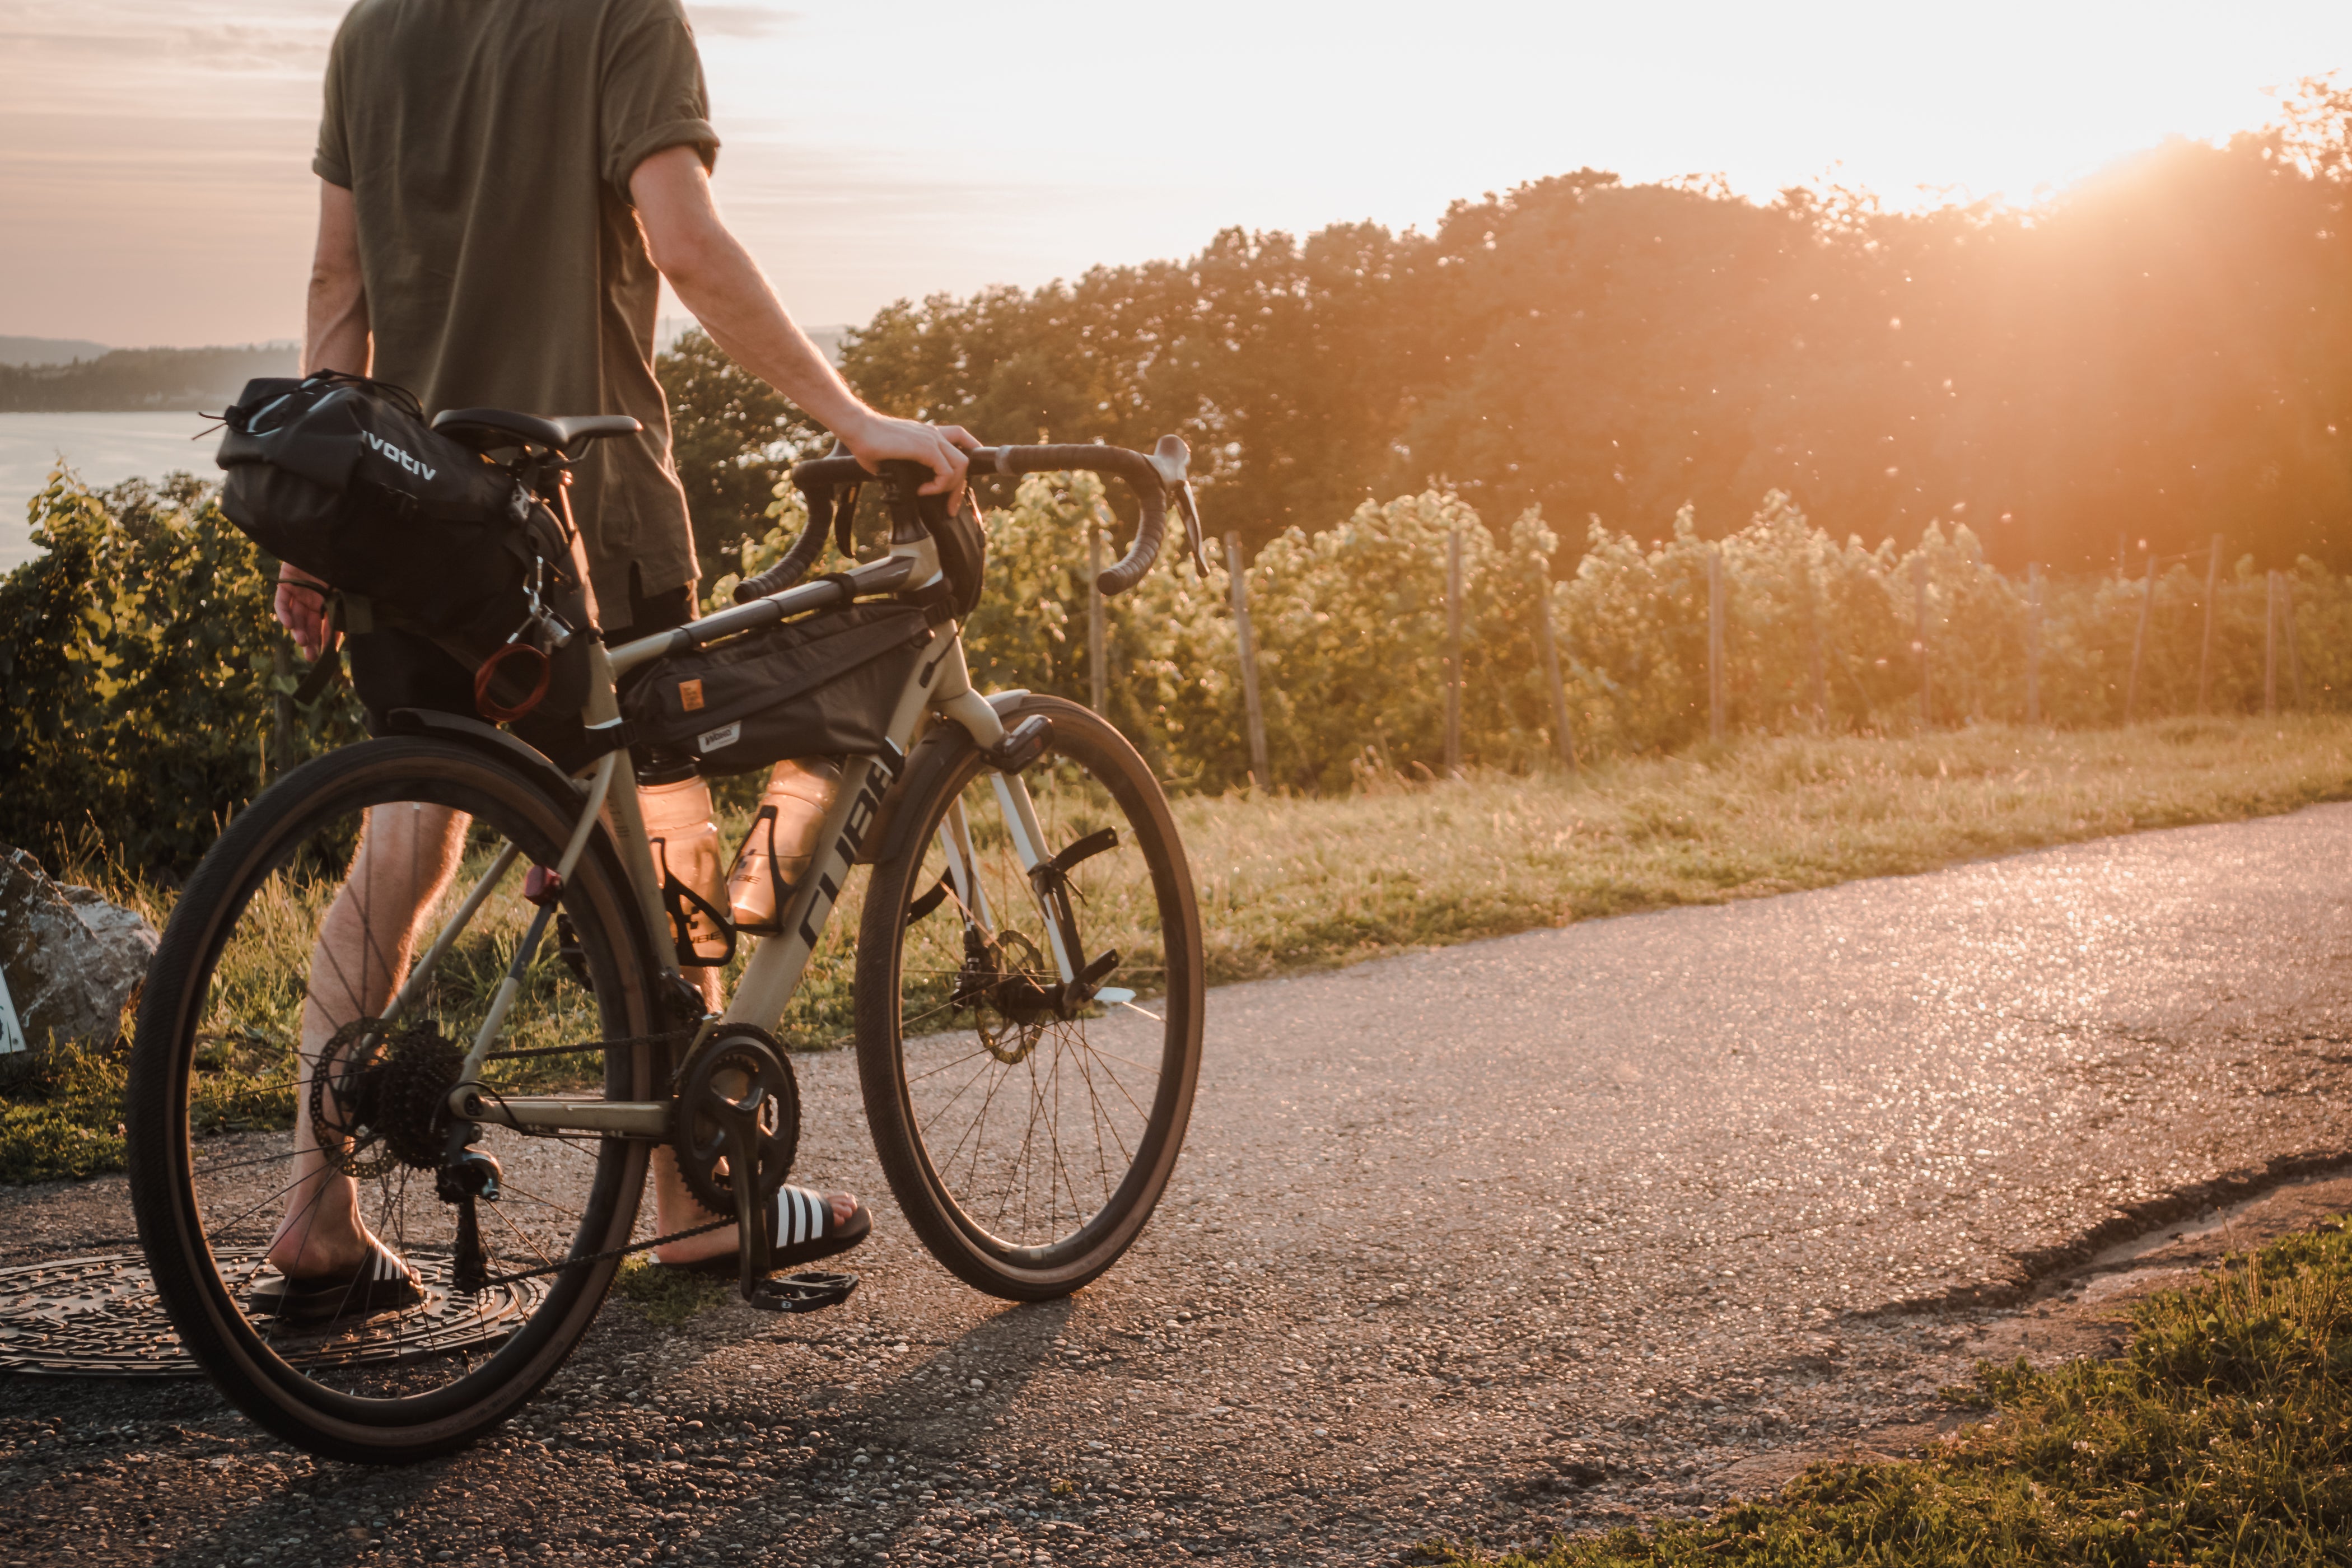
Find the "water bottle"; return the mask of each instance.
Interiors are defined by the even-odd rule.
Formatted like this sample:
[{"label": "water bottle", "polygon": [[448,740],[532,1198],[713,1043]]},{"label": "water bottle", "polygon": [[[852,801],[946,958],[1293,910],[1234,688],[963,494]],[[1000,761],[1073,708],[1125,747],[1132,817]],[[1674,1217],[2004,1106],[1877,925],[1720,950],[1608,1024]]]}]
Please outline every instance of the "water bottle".
[{"label": "water bottle", "polygon": [[733,921],[739,931],[772,935],[780,929],[781,913],[793,886],[804,875],[812,860],[818,826],[838,791],[842,772],[838,760],[822,757],[777,763],[761,796],[754,819],[728,877],[728,896]]},{"label": "water bottle", "polygon": [[[657,874],[667,882],[672,878],[713,909],[723,909],[723,882],[720,872],[720,848],[708,782],[697,773],[640,784],[640,803]],[[680,900],[687,911],[688,937],[696,958],[714,963],[728,951],[727,938],[716,921],[690,900]]]}]

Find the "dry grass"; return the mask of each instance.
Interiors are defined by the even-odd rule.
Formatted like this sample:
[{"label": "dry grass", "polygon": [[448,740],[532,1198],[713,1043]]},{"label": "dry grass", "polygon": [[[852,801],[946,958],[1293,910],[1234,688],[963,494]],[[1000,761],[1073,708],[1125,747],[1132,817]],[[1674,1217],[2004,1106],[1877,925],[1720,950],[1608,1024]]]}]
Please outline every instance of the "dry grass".
[{"label": "dry grass", "polygon": [[[2074,732],[1986,728],[1908,738],[1759,739],[1668,758],[1610,763],[1576,777],[1487,775],[1434,784],[1370,778],[1346,798],[1192,797],[1178,802],[1178,817],[1200,891],[1212,983],[1338,965],[1399,951],[1559,926],[1579,919],[1825,886],[1859,878],[1919,872],[1973,858],[2160,826],[2240,819],[2352,796],[2352,718],[2173,720],[2122,730]],[[66,1053],[49,1075],[20,1068],[0,1082],[0,1182],[81,1174],[119,1164],[119,1054]],[[851,948],[866,882],[848,889],[779,1034],[796,1049],[836,1048],[852,1043]],[[289,1069],[240,1058],[221,1061],[221,1125],[290,1115]],[[511,897],[488,912],[479,951],[467,952],[478,986],[490,985],[523,920]],[[309,922],[289,918],[278,951],[256,952],[256,973],[287,986]],[[89,864],[77,870],[163,922],[169,897]],[[733,843],[749,819],[748,795],[728,790],[720,826]],[[1138,949],[1139,938],[1112,931],[1103,940]]]},{"label": "dry grass", "polygon": [[2240,819],[2352,796],[2352,720],[2180,720],[2084,733],[1991,727],[1901,739],[1763,739],[1661,759],[1611,763],[1580,775],[1488,776],[1419,784],[1377,780],[1348,798],[1203,798],[1180,803],[1179,816],[1202,896],[1212,981],[1232,981],[1349,963],[1384,952],[1561,925],[1579,919],[1825,886],[1859,878],[1919,872],[1969,858],[2156,827]]}]

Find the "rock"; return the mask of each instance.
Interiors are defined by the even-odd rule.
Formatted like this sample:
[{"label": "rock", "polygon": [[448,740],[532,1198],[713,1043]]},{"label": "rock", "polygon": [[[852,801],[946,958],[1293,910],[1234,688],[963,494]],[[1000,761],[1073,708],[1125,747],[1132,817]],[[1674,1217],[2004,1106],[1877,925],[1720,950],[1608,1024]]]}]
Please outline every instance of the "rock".
[{"label": "rock", "polygon": [[0,861],[0,1054],[57,1042],[110,1041],[120,1033],[122,1010],[142,980],[159,940],[153,929],[135,911],[111,904],[89,888],[58,884],[48,878],[30,854],[12,849]]}]

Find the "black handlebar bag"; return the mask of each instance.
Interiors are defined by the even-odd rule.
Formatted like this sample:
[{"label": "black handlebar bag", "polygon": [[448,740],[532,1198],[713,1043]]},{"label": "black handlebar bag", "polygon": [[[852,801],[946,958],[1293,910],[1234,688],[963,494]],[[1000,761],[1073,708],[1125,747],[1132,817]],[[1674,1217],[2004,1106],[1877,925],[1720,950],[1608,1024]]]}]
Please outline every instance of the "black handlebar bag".
[{"label": "black handlebar bag", "polygon": [[[531,618],[531,592],[575,634],[591,632],[591,616],[563,523],[508,469],[432,428],[414,394],[390,384],[329,372],[304,379],[266,378],[252,380],[228,410],[217,462],[226,473],[221,504],[228,519],[264,550],[348,595],[367,598],[374,622],[420,632],[475,669],[519,634],[548,636]],[[551,713],[573,710],[585,697],[584,637],[575,636],[553,662],[552,685],[541,700]]]}]

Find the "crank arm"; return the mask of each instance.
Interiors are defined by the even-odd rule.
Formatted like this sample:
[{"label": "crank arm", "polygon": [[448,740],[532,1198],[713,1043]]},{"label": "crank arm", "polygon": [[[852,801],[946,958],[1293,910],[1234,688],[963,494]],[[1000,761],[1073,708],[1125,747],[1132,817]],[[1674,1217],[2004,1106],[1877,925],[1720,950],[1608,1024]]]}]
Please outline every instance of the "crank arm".
[{"label": "crank arm", "polygon": [[761,1305],[761,1289],[772,1258],[772,1227],[765,1223],[757,1194],[757,1152],[752,1143],[748,1119],[736,1118],[727,1127],[730,1165],[738,1229],[740,1294],[749,1304]]}]

